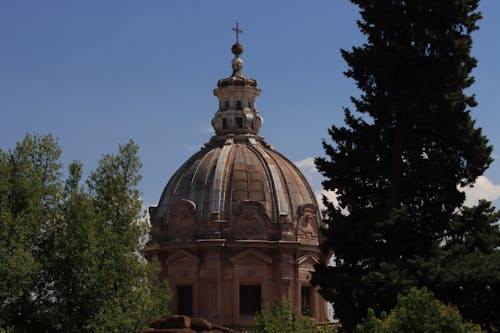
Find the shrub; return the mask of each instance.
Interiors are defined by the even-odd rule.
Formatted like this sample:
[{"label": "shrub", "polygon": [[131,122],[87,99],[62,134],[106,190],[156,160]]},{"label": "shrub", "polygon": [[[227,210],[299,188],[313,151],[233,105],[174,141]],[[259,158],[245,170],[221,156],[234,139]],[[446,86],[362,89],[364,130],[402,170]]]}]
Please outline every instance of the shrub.
[{"label": "shrub", "polygon": [[415,333],[481,333],[482,331],[478,325],[471,323],[465,322],[456,308],[446,305],[435,299],[433,293],[425,289],[412,288],[407,295],[398,297],[398,302],[395,308],[392,309],[389,314],[382,312],[380,318],[376,317],[373,309],[369,309],[366,319],[356,327],[355,333],[406,333],[410,332]]}]

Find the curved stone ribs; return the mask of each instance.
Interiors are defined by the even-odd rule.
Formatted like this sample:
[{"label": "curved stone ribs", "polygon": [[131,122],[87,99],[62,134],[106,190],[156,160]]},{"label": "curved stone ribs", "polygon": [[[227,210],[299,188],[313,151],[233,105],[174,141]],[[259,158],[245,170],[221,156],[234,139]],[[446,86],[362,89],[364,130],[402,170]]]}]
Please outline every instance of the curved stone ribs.
[{"label": "curved stone ribs", "polygon": [[210,207],[210,211],[215,220],[222,218],[221,213],[223,210],[222,192],[223,188],[223,178],[227,163],[228,158],[232,145],[228,144],[223,146],[216,165],[215,174],[211,191],[210,201],[211,199]]},{"label": "curved stone ribs", "polygon": [[[212,150],[212,151],[204,155],[201,160],[197,165],[192,177],[189,187],[189,197],[185,199],[191,200],[196,203],[199,209],[203,210],[204,198],[206,195],[205,191],[207,190],[206,183],[207,185],[207,178],[212,167],[213,159],[217,159],[217,150]],[[202,187],[198,182],[203,182]]]},{"label": "curved stone ribs", "polygon": [[258,145],[252,147],[257,150],[264,160],[265,161],[264,165],[267,165],[270,176],[273,184],[274,190],[277,200],[278,211],[279,217],[288,217],[289,213],[288,207],[286,203],[284,188],[283,187],[280,176],[274,161],[264,149]]}]

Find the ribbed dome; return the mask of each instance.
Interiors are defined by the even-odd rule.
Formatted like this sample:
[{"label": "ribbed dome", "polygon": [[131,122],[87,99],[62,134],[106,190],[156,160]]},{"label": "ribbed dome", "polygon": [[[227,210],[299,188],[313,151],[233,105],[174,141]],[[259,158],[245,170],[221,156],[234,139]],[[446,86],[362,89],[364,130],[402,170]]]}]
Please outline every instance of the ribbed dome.
[{"label": "ribbed dome", "polygon": [[157,277],[168,282],[173,292],[173,298],[169,305],[170,312],[197,317],[213,318],[220,325],[239,328],[252,326],[254,313],[260,310],[262,305],[287,299],[295,309],[308,309],[309,314],[319,322],[327,321],[326,303],[311,284],[311,273],[316,263],[329,261],[321,255],[319,245],[320,213],[313,193],[305,178],[294,164],[267,144],[259,133],[263,120],[254,103],[261,92],[256,81],[243,75],[243,61],[240,57],[245,49],[237,40],[242,32],[236,22],[236,42],[231,49],[234,56],[231,62],[232,74],[218,81],[213,93],[218,99],[218,108],[211,121],[215,134],[203,148],[186,161],[169,180],[156,207],[150,207],[150,217],[152,224],[151,237],[144,250],[147,258],[157,258],[162,268]]},{"label": "ribbed dome", "polygon": [[170,180],[164,190],[157,207],[150,207],[151,220],[153,225],[152,235],[153,239],[160,242],[181,241],[215,238],[298,241],[302,243],[317,245],[318,237],[319,214],[315,197],[305,178],[294,164],[267,144],[258,133],[262,123],[262,118],[255,107],[255,99],[260,93],[256,80],[248,78],[242,74],[243,61],[239,57],[243,51],[242,45],[238,47],[233,46],[235,57],[232,62],[233,73],[230,78],[219,80],[214,93],[219,98],[219,108],[211,122],[216,133],[209,143],[180,167]]},{"label": "ribbed dome", "polygon": [[[184,221],[191,211],[193,218],[192,225],[186,228],[180,228],[181,234],[171,235],[168,239],[194,235],[204,238],[212,238],[219,231],[216,223],[230,222],[238,217],[245,206],[254,206],[253,212],[258,214],[269,223],[278,223],[289,225],[291,229],[306,212],[317,220],[316,203],[315,196],[303,175],[292,162],[264,142],[253,137],[245,138],[229,138],[212,142],[185,162],[169,181],[163,192],[158,206],[151,211],[153,220],[162,224],[168,224],[172,217],[181,214]],[[266,232],[261,236],[268,239],[281,239],[282,228],[272,228],[277,230]],[[312,234],[317,237],[317,221],[314,222]]]}]

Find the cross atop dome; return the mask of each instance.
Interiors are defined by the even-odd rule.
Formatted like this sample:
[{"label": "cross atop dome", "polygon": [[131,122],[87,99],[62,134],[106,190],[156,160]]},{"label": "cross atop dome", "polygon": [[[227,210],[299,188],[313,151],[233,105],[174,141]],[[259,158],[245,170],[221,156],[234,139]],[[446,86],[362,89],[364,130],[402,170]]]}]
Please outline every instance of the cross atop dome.
[{"label": "cross atop dome", "polygon": [[239,42],[239,34],[243,33],[243,31],[239,29],[239,25],[237,21],[236,24],[234,28],[231,29],[236,33],[236,44],[240,43]]},{"label": "cross atop dome", "polygon": [[326,303],[310,282],[309,273],[319,261],[328,262],[330,256],[321,254],[319,247],[321,218],[315,196],[305,177],[293,163],[266,143],[259,133],[263,120],[256,108],[255,102],[261,91],[256,80],[246,77],[242,72],[243,61],[240,57],[244,49],[239,42],[241,31],[237,23],[233,30],[236,34],[236,42],[231,49],[233,54],[231,75],[218,81],[214,93],[218,100],[218,107],[211,122],[216,134],[174,173],[168,182],[157,205],[149,208],[152,232],[145,249],[148,258],[159,257],[162,270],[159,276],[170,285],[177,295],[169,305],[170,312],[185,314],[195,317],[214,317],[220,325],[234,327],[250,327],[252,314],[261,310],[261,304],[270,304],[284,298],[289,299],[292,308],[307,309],[310,315],[320,322],[326,321]]},{"label": "cross atop dome", "polygon": [[230,77],[218,81],[214,94],[219,98],[219,108],[211,122],[218,137],[224,139],[226,135],[234,135],[253,136],[257,135],[262,123],[262,118],[255,108],[255,99],[260,93],[256,80],[246,77],[243,73],[243,60],[239,57],[243,52],[243,47],[239,42],[239,36],[242,32],[239,25],[237,21],[235,27],[231,29],[236,33],[236,43],[232,45],[231,50],[235,57],[231,60],[232,72]]}]

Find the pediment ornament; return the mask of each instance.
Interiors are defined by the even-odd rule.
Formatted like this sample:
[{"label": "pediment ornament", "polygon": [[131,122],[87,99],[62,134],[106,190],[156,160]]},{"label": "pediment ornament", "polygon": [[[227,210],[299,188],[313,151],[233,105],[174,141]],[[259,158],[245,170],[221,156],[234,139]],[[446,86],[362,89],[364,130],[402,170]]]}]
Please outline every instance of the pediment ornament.
[{"label": "pediment ornament", "polygon": [[317,223],[316,206],[312,204],[304,204],[299,207],[297,213],[297,225],[296,230],[297,236],[306,237],[318,237]]},{"label": "pediment ornament", "polygon": [[265,209],[263,205],[256,201],[242,201],[238,206],[235,213],[235,216],[231,224],[232,233],[236,239],[244,239],[248,240],[253,239],[267,239],[272,230],[270,227],[270,222],[268,217],[265,213]]},{"label": "pediment ornament", "polygon": [[196,234],[198,227],[198,223],[196,215],[196,205],[193,201],[182,199],[174,202],[171,207],[170,212],[167,223],[168,227],[168,232],[169,236],[174,238],[177,237]]}]

